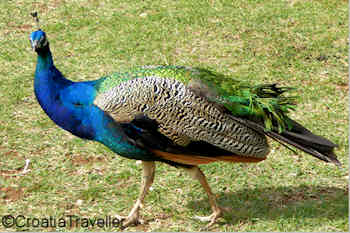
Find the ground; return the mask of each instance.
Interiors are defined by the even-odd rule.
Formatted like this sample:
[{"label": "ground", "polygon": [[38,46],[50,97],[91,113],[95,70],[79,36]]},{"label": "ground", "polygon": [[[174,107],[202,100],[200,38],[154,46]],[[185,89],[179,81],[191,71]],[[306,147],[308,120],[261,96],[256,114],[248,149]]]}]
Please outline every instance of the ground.
[{"label": "ground", "polygon": [[[17,216],[22,215],[30,219],[31,226],[6,227],[0,222],[0,231],[28,230],[35,231],[116,231],[120,228],[76,224],[64,227],[35,227],[36,220],[50,217],[58,219],[71,216],[93,220],[107,216],[126,215],[137,197],[140,180],[141,168],[136,161],[122,158],[98,143],[81,140],[62,130],[52,123],[38,105],[33,92],[33,76],[37,55],[30,50],[29,34],[37,28],[29,12],[38,11],[42,29],[47,33],[57,67],[67,77],[75,81],[91,80],[119,70],[141,65],[171,64],[209,68],[252,83],[275,83],[296,87],[296,93],[300,96],[297,110],[291,113],[292,117],[314,132],[331,140],[339,145],[336,152],[343,166],[339,167],[325,163],[301,152],[296,154],[275,143],[271,142],[272,150],[268,159],[258,164],[239,164],[217,163],[201,166],[213,190],[217,195],[219,204],[232,208],[210,231],[348,231],[348,5],[348,1],[330,0],[311,1],[297,0],[181,1],[95,1],[91,0],[71,1],[56,0],[42,1],[0,1],[0,217],[7,215]],[[201,187],[181,170],[162,164],[157,164],[155,181],[141,213],[146,221],[144,225],[129,227],[123,231],[198,231],[205,225],[194,219],[194,215],[209,215],[211,211],[205,194]],[[30,160],[28,173],[21,174],[26,159]]]}]

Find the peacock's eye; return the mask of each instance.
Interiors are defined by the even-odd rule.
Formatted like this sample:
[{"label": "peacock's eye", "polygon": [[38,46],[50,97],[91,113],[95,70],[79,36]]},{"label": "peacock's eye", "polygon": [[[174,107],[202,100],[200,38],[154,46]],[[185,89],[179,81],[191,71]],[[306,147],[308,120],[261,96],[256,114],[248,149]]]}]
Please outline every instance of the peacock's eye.
[{"label": "peacock's eye", "polygon": [[79,102],[76,102],[72,104],[77,107],[81,107],[83,105]]}]

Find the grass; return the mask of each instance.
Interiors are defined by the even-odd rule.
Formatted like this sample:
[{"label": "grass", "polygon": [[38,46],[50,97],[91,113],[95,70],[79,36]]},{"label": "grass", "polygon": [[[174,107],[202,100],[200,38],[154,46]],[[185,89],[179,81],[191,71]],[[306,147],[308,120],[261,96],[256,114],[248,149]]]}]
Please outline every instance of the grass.
[{"label": "grass", "polygon": [[[210,230],[221,231],[348,231],[348,44],[348,1],[328,0],[313,1],[297,0],[184,1],[66,1],[62,0],[38,1],[0,1],[0,215],[23,215],[29,218],[42,218],[52,216],[58,219],[68,215],[91,219],[118,214],[126,215],[137,198],[140,180],[141,168],[135,162],[116,155],[100,144],[81,140],[55,126],[42,111],[33,94],[33,75],[37,56],[31,51],[28,37],[35,27],[29,13],[35,10],[39,12],[42,28],[47,32],[56,65],[67,77],[75,81],[94,79],[118,70],[140,65],[167,64],[208,67],[240,79],[248,80],[252,83],[276,83],[297,87],[297,93],[300,97],[298,108],[291,116],[313,131],[332,140],[340,146],[336,151],[343,166],[339,168],[319,161],[301,152],[297,155],[272,142],[273,150],[266,161],[254,165],[240,164],[214,163],[202,167],[214,192],[218,195],[219,204],[233,208]],[[192,218],[196,215],[207,215],[211,213],[207,197],[198,183],[192,180],[181,170],[162,164],[157,164],[155,183],[141,212],[146,220],[146,224],[128,228],[124,231],[198,231],[205,225]],[[71,227],[14,227],[6,229],[0,222],[0,231],[30,230],[35,231],[112,231],[121,229],[110,227],[105,228],[76,226]],[[30,159],[30,172],[22,176],[12,176],[20,171],[26,159]]]}]

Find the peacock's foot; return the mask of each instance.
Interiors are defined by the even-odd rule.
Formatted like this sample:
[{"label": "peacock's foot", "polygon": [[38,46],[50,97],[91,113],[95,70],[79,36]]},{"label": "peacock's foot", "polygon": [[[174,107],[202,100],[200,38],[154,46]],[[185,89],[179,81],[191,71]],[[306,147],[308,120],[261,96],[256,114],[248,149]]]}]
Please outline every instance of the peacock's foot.
[{"label": "peacock's foot", "polygon": [[223,216],[223,213],[226,212],[230,211],[230,208],[217,207],[216,209],[211,215],[203,217],[199,216],[195,216],[194,218],[199,220],[203,222],[209,222],[209,224],[202,230],[207,230],[207,229],[215,224],[217,219],[218,219]]},{"label": "peacock's foot", "polygon": [[194,218],[199,220],[203,222],[209,222],[207,226],[204,228],[206,229],[210,227],[216,223],[216,220],[222,216],[222,212],[220,209],[219,211],[213,212],[211,215],[202,217],[200,216],[195,216]]},{"label": "peacock's foot", "polygon": [[128,216],[122,216],[116,215],[116,218],[122,223],[121,227],[124,228],[133,225],[143,224],[144,222],[139,216],[139,215],[138,211],[133,211],[135,212],[131,212]]}]

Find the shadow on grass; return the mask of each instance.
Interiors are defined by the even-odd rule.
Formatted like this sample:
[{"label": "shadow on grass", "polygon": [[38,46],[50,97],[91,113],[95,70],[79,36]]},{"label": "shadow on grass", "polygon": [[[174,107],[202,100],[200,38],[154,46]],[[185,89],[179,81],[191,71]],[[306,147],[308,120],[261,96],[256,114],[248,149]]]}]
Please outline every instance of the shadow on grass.
[{"label": "shadow on grass", "polygon": [[[218,194],[218,205],[233,209],[229,212],[224,214],[225,224],[236,224],[240,222],[252,222],[265,219],[294,218],[296,219],[311,218],[318,218],[334,220],[348,218],[348,189],[344,189],[332,187],[318,186],[311,186],[301,185],[296,187],[288,186],[284,186],[265,188],[242,189],[236,192],[226,193],[228,192],[222,192]],[[196,215],[208,215],[212,213],[209,205],[208,198],[201,200],[188,202],[188,207],[194,210]]]}]

